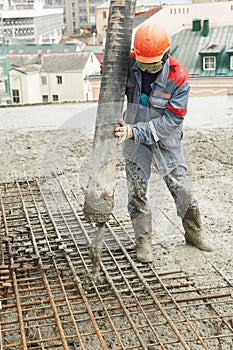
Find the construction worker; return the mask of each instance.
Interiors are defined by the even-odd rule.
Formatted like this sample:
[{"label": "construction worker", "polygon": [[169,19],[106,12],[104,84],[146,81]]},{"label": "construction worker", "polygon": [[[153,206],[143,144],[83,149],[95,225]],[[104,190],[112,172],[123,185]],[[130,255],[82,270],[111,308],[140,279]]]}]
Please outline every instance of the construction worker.
[{"label": "construction worker", "polygon": [[137,259],[143,263],[153,262],[152,241],[152,216],[146,195],[151,171],[151,164],[153,159],[175,201],[178,216],[182,218],[186,242],[204,251],[211,251],[212,247],[204,241],[200,213],[197,202],[193,197],[188,178],[186,174],[187,168],[185,161],[182,142],[182,133],[183,121],[186,113],[190,88],[190,83],[188,73],[182,65],[169,55],[171,43],[169,35],[165,29],[151,20],[147,20],[137,29],[134,40],[134,50],[131,56],[126,90],[127,100],[127,108],[122,119],[118,120],[120,126],[115,129],[115,135],[118,139],[117,143],[121,144],[124,140],[123,147],[123,153],[125,157],[126,174],[128,187],[128,210],[131,217],[136,239],[136,249]]}]

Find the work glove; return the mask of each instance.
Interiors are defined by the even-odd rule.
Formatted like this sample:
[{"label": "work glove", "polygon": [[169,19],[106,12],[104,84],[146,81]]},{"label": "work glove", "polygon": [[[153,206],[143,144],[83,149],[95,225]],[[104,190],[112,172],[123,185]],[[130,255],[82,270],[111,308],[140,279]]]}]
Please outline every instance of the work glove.
[{"label": "work glove", "polygon": [[134,137],[133,128],[131,125],[125,123],[123,119],[120,118],[118,121],[118,122],[120,125],[120,127],[116,127],[115,130],[115,136],[119,138],[118,139],[117,144],[119,145],[124,141],[126,140]]}]

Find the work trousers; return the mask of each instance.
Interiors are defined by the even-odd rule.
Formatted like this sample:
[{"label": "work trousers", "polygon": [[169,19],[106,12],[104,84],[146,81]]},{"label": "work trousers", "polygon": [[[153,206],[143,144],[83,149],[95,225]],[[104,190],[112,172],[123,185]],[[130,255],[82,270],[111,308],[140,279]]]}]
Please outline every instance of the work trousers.
[{"label": "work trousers", "polygon": [[[151,209],[149,205],[147,197],[148,183],[151,173],[151,169],[153,158],[153,152],[147,152],[145,156],[138,161],[136,156],[134,159],[125,158],[125,163],[128,191],[128,211],[132,219],[139,216],[143,216],[151,213]],[[174,200],[177,211],[177,215],[183,218],[188,210],[198,207],[198,203],[193,197],[190,182],[186,172],[186,168],[181,165],[176,165],[178,166],[163,177],[163,178]],[[154,197],[156,201],[156,188],[155,188]]]}]

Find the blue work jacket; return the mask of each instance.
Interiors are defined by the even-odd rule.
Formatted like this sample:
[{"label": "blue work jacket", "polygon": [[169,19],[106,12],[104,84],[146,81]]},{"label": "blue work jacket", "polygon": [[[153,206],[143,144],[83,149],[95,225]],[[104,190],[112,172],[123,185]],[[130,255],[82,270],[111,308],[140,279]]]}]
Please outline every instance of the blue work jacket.
[{"label": "blue work jacket", "polygon": [[182,130],[184,117],[186,113],[190,88],[190,83],[188,74],[184,66],[174,59],[173,57],[169,56],[162,69],[158,74],[154,83],[151,84],[151,92],[146,106],[140,104],[142,78],[141,72],[134,58],[130,58],[130,63],[128,75],[126,91],[127,99],[127,108],[123,117],[126,123],[133,125],[134,137],[134,141],[130,140],[125,141],[123,148],[123,152],[126,157],[130,157],[139,158],[143,163],[144,152],[140,150],[139,145],[143,145],[153,150],[153,145],[156,145],[166,163],[169,172],[180,166],[186,168],[182,142]]}]

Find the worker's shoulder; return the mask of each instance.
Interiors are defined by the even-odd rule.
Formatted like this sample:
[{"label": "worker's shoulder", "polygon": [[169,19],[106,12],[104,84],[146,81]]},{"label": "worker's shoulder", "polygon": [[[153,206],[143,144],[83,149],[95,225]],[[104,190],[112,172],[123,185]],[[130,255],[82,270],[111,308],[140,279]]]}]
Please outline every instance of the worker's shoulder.
[{"label": "worker's shoulder", "polygon": [[136,61],[136,57],[134,52],[131,50],[130,54],[129,65],[132,66],[133,66]]},{"label": "worker's shoulder", "polygon": [[176,60],[171,56],[169,56],[169,65],[170,63],[168,78],[170,79],[179,86],[180,86],[189,80],[189,76],[188,72],[184,66],[178,61]]}]

